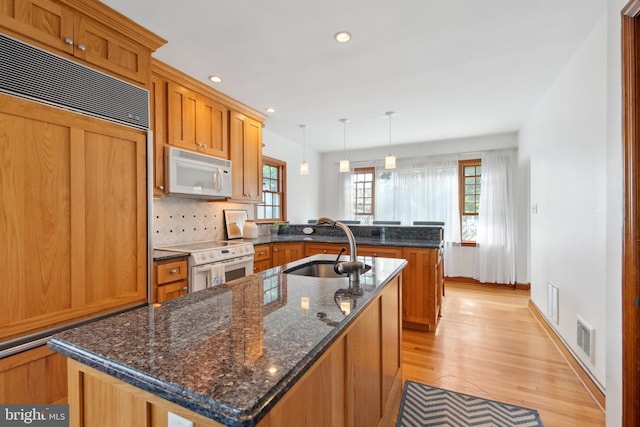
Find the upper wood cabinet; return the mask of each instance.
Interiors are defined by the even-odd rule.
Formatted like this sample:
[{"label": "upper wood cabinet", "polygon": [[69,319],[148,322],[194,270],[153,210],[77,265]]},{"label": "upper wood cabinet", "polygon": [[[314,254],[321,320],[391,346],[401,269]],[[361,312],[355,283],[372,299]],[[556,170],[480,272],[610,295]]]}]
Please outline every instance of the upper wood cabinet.
[{"label": "upper wood cabinet", "polygon": [[230,159],[232,163],[232,200],[246,202],[261,202],[262,184],[262,124],[258,121],[250,118],[243,114],[236,111],[230,111]]},{"label": "upper wood cabinet", "polygon": [[151,53],[167,42],[161,38],[153,34],[101,3],[72,0],[0,0],[0,27],[9,34],[58,53],[78,59],[87,64],[131,81],[145,85],[149,82]]},{"label": "upper wood cabinet", "polygon": [[154,133],[154,197],[164,196],[164,148],[169,145],[218,157],[232,160],[232,200],[246,202],[257,202],[261,199],[262,153],[262,121],[264,117],[258,112],[215,90],[174,68],[152,58],[152,73],[150,87],[152,129]]},{"label": "upper wood cabinet", "polygon": [[4,297],[0,299],[0,341],[50,328],[57,325],[147,302],[146,137],[145,132],[6,95],[0,95],[0,129],[8,130],[0,133],[0,215],[0,256],[5,263],[0,282]]},{"label": "upper wood cabinet", "polygon": [[168,144],[218,157],[228,159],[228,149],[227,110],[225,106],[211,99],[174,82],[168,80],[166,89],[167,97],[167,139]]}]

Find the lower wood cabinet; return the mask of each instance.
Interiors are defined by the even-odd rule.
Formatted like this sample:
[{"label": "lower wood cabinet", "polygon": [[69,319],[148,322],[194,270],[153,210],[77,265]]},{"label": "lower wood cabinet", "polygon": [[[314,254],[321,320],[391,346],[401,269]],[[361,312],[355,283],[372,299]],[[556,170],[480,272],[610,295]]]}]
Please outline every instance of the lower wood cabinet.
[{"label": "lower wood cabinet", "polygon": [[159,303],[188,294],[188,264],[187,257],[182,257],[159,261],[154,261],[154,273],[153,294],[155,298],[153,302]]},{"label": "lower wood cabinet", "polygon": [[442,297],[444,283],[443,270],[442,249],[413,248],[404,248],[403,257],[408,261],[408,265],[403,272],[402,310],[403,314],[404,327],[430,331],[434,331],[436,327],[441,313]]},{"label": "lower wood cabinet", "polygon": [[0,299],[0,341],[45,330],[51,327],[147,303],[147,202],[146,179],[146,132],[22,99],[0,94],[0,196],[0,250],[4,262],[0,286],[4,297]]},{"label": "lower wood cabinet", "polygon": [[259,245],[254,245],[254,267],[253,272],[256,273],[267,270],[272,267],[271,246],[270,244],[263,244]]},{"label": "lower wood cabinet", "polygon": [[58,404],[67,402],[67,363],[66,358],[43,345],[5,358],[0,359],[0,401],[4,404]]},{"label": "lower wood cabinet", "polygon": [[296,260],[300,259],[304,257],[304,243],[278,243],[272,245],[272,262],[273,266],[278,266],[283,265]]}]

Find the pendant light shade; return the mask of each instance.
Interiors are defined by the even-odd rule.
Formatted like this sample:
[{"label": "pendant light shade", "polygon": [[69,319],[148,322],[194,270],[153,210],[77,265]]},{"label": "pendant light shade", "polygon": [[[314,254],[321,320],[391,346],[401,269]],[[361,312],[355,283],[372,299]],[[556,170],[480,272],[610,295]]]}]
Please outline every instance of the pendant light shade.
[{"label": "pendant light shade", "polygon": [[393,115],[395,115],[395,112],[391,111],[389,111],[385,113],[389,118],[389,155],[385,157],[385,169],[395,169],[396,167],[396,158],[395,156],[391,154],[391,120]]},{"label": "pendant light shade", "polygon": [[344,118],[339,120],[339,121],[343,123],[343,151],[344,159],[340,160],[339,171],[340,172],[349,172],[350,170],[349,160],[346,157],[346,124],[348,121],[348,119]]},{"label": "pendant light shade", "polygon": [[307,161],[306,163],[306,127],[308,127],[304,124],[302,124],[298,126],[302,129],[303,137],[303,161],[300,165],[300,174],[303,175],[308,175],[309,173],[309,165]]}]

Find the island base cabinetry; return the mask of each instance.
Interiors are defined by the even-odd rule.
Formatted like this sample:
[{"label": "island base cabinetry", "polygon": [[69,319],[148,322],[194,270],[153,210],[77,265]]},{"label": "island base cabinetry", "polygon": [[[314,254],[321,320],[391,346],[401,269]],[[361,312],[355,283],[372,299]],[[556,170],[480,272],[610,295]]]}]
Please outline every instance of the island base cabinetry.
[{"label": "island base cabinetry", "polygon": [[[385,288],[378,298],[372,301],[353,323],[301,378],[256,425],[260,427],[291,426],[324,426],[331,427],[350,426],[365,427],[390,424],[394,415],[401,390],[401,321],[399,305],[401,298],[401,282],[399,274]],[[169,411],[193,422],[196,427],[212,427],[222,425],[212,420],[73,360],[68,360],[69,398],[72,427],[125,425],[166,426]]]},{"label": "island base cabinetry", "polygon": [[405,328],[427,331],[435,331],[441,314],[442,298],[444,286],[443,263],[442,249],[404,248],[404,257],[408,263],[408,267],[403,272],[403,324]]}]

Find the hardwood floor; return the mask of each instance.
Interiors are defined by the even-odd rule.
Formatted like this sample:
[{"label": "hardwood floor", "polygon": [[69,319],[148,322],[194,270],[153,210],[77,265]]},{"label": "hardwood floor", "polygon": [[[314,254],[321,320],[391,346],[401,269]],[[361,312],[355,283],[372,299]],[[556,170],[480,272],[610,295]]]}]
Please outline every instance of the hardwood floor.
[{"label": "hardwood floor", "polygon": [[440,323],[435,333],[403,330],[403,378],[447,389],[495,400],[537,409],[545,426],[605,426],[605,414],[574,373],[546,333],[528,309],[529,292],[448,282]]}]

